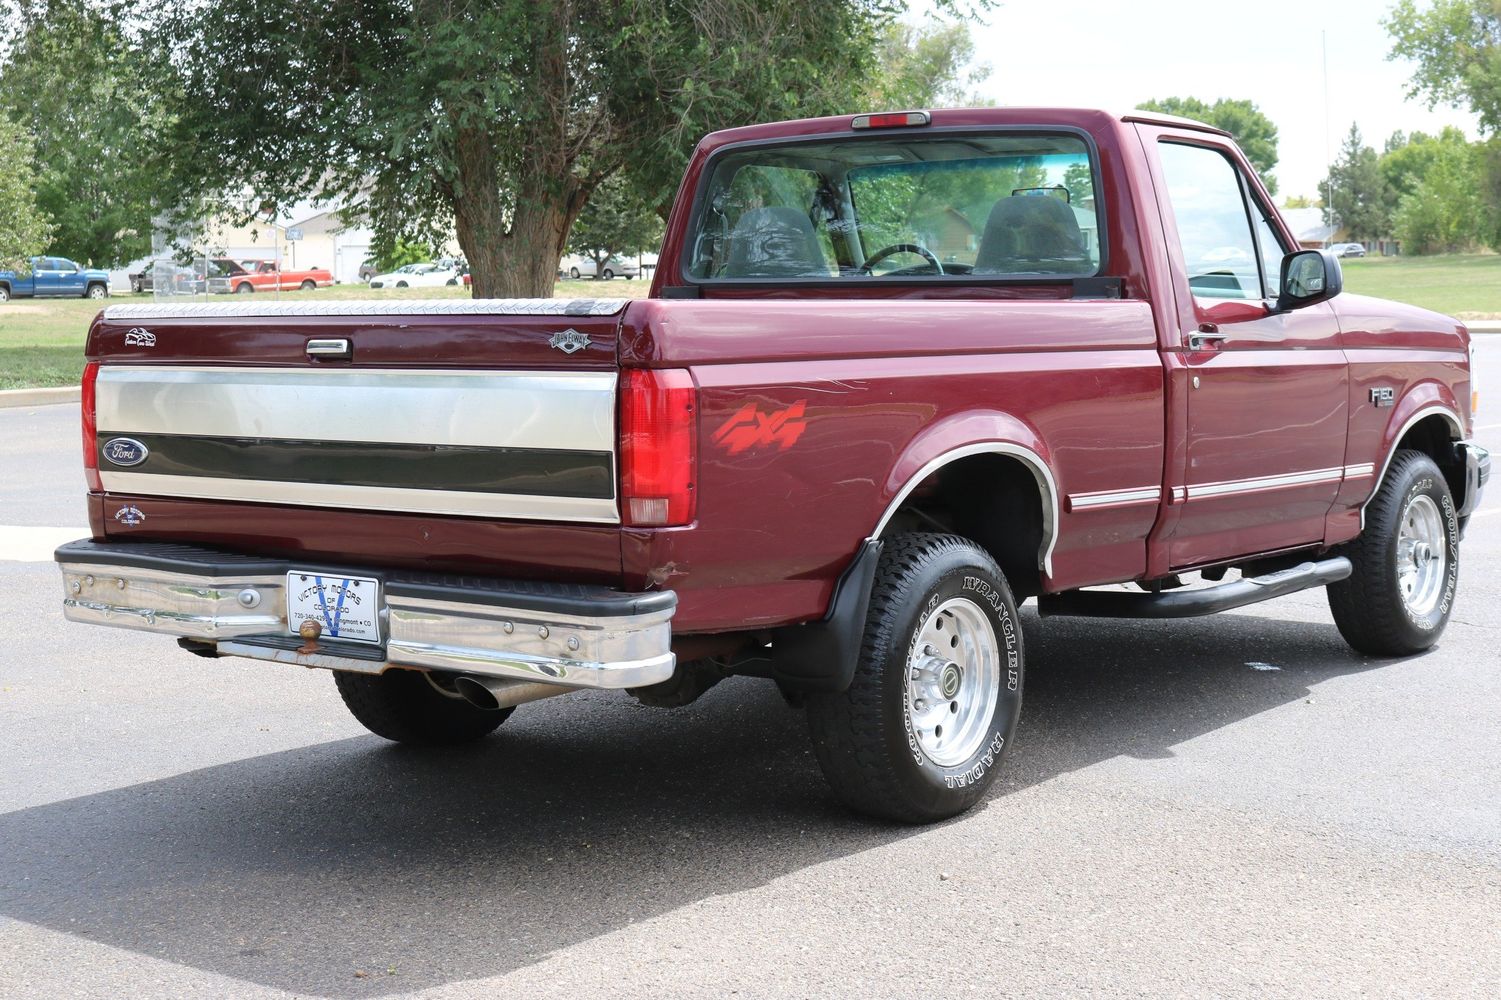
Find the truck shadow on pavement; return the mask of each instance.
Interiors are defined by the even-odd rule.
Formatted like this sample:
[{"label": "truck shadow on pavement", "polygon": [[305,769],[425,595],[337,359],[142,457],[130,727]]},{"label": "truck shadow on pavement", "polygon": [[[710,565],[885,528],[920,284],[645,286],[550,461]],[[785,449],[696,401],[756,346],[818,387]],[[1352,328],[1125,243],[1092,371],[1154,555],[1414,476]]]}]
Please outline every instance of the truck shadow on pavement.
[{"label": "truck shadow on pavement", "polygon": [[[152,957],[274,988],[329,997],[377,996],[501,974],[538,962],[554,951],[715,895],[751,888],[810,866],[920,834],[921,830],[869,823],[833,803],[809,750],[802,714],[788,710],[768,684],[732,679],[684,710],[647,709],[619,696],[585,695],[524,706],[495,737],[468,749],[414,752],[363,736],[245,760],[0,816],[0,911],[10,917]],[[1170,757],[1174,745],[1301,698],[1322,681],[1383,665],[1351,654],[1331,625],[1232,616],[1172,623],[1039,620],[1024,614],[1029,666],[1022,729],[993,798],[1117,756]],[[1279,672],[1250,670],[1247,660],[1274,662]]]}]

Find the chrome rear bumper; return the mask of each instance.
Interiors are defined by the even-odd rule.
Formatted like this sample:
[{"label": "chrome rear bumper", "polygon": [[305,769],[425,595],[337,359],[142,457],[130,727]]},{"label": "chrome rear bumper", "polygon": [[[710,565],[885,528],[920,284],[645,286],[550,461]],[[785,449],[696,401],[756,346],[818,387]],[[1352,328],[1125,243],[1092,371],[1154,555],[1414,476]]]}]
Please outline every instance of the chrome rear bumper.
[{"label": "chrome rear bumper", "polygon": [[[588,688],[638,688],[668,679],[676,666],[669,644],[676,597],[671,591],[627,594],[601,587],[454,577],[282,561],[169,543],[101,543],[85,540],[60,546],[55,556],[64,577],[64,615],[72,621],[149,631],[189,640],[199,651],[377,674],[392,665]],[[382,644],[320,639],[311,645],[288,631],[285,580],[289,570],[379,578]]]}]

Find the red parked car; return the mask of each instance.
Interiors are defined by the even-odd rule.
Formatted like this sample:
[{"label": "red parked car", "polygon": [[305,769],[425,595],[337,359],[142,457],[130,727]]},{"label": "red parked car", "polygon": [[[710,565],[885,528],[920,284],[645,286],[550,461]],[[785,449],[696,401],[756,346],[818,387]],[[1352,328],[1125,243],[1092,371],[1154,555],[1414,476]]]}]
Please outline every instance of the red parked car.
[{"label": "red parked car", "polygon": [[649,705],[681,705],[731,673],[768,678],[806,711],[817,757],[838,796],[864,812],[911,822],[953,816],[982,797],[1015,735],[1026,665],[1017,605],[1035,597],[1042,615],[1171,618],[1222,611],[1311,587],[1326,587],[1335,625],[1360,652],[1403,657],[1436,643],[1455,606],[1463,531],[1489,475],[1489,455],[1470,441],[1477,398],[1466,326],[1441,314],[1342,291],[1340,264],[1328,251],[1301,251],[1242,153],[1221,130],[1146,113],[1010,108],[844,116],[735,129],[704,138],[689,162],[649,298],[378,303],[111,306],[91,327],[83,398],[91,537],[58,550],[70,620],[162,632],[200,656],[241,656],[330,669],[352,714],[379,736],[420,745],[481,738],[527,700],[593,688],[627,689]]},{"label": "red parked car", "polygon": [[268,260],[239,262],[240,271],[208,278],[208,288],[210,292],[248,294],[258,291],[271,291],[308,290],[318,287],[330,287],[334,282],[330,271],[322,268],[300,269],[282,269],[276,261]]}]

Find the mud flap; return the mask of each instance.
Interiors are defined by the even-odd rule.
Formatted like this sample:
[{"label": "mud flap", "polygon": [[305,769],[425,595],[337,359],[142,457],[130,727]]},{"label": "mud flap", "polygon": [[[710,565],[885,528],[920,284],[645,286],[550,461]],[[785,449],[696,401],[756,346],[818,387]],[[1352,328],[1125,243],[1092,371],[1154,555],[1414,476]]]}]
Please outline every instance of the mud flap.
[{"label": "mud flap", "polygon": [[773,633],[772,654],[772,675],[786,689],[798,691],[836,692],[846,690],[851,682],[860,650],[872,587],[883,543],[880,539],[867,539],[838,581],[828,614],[821,620],[778,629]]}]

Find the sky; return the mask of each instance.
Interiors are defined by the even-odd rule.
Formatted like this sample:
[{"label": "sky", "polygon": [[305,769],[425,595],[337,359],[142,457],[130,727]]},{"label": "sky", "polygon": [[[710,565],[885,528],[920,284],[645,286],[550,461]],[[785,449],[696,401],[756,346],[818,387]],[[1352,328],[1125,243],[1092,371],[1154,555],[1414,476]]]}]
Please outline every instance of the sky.
[{"label": "sky", "polygon": [[[992,74],[976,89],[999,104],[1096,107],[1124,111],[1147,99],[1174,96],[1251,99],[1279,129],[1278,199],[1297,194],[1313,196],[1352,121],[1358,124],[1366,143],[1379,150],[1395,130],[1436,132],[1451,123],[1476,138],[1475,118],[1467,112],[1441,106],[1429,112],[1424,101],[1404,97],[1411,65],[1387,60],[1391,39],[1380,23],[1395,0],[1255,0],[1247,4],[1181,0],[1006,0],[971,26],[979,61],[990,63]],[[925,0],[914,0],[910,15],[919,18],[932,6]],[[1326,114],[1323,45],[1327,39],[1328,105]]]}]

